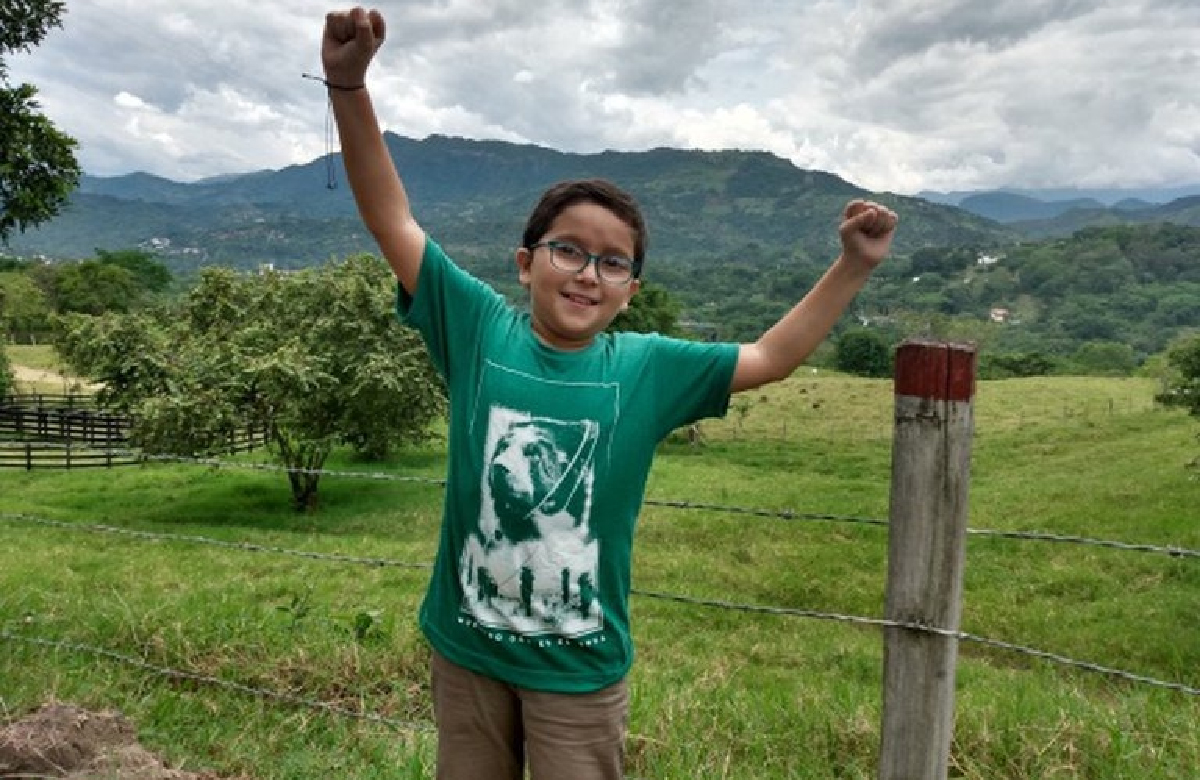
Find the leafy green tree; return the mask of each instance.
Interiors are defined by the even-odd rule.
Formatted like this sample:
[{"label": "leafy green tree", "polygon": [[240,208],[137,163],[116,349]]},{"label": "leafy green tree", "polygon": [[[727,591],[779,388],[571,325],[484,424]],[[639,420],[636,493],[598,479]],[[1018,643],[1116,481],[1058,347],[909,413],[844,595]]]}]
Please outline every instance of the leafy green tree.
[{"label": "leafy green tree", "polygon": [[891,346],[886,337],[876,331],[863,328],[856,328],[845,331],[837,340],[835,351],[835,367],[839,370],[861,376],[872,377],[885,377],[891,375],[893,359]]},{"label": "leafy green tree", "polygon": [[[30,84],[9,85],[7,65],[0,58],[0,244],[6,244],[14,230],[22,232],[28,227],[43,223],[57,214],[78,182],[80,169],[74,154],[75,140],[60,132],[42,113],[35,97],[38,91]],[[28,51],[40,43],[51,28],[60,27],[65,5],[61,0],[6,0],[0,7],[0,56],[19,51]]]},{"label": "leafy green tree", "polygon": [[154,253],[137,249],[128,249],[109,251],[96,249],[96,258],[100,263],[122,268],[130,272],[141,289],[151,293],[162,293],[170,286],[173,277],[169,269],[155,258]]},{"label": "leafy green tree", "polygon": [[1167,370],[1162,382],[1162,389],[1155,399],[1164,404],[1186,408],[1193,416],[1200,417],[1200,334],[1191,334],[1176,341],[1167,351]]},{"label": "leafy green tree", "polygon": [[143,293],[133,272],[121,266],[94,260],[86,260],[58,265],[53,278],[53,300],[57,311],[62,314],[75,313],[98,315],[107,312],[126,312],[136,307]]},{"label": "leafy green tree", "polygon": [[1056,362],[1042,352],[989,353],[985,351],[980,354],[979,367],[979,377],[983,379],[1001,379],[1051,375],[1056,369]]},{"label": "leafy green tree", "polygon": [[631,299],[629,307],[620,313],[610,325],[609,329],[615,331],[633,331],[646,333],[655,332],[670,336],[677,333],[680,306],[664,287],[647,281]]},{"label": "leafy green tree", "polygon": [[[0,400],[10,393],[14,385],[15,378],[12,371],[10,362],[2,340],[0,340]],[[3,309],[2,301],[0,301],[0,314]]]},{"label": "leafy green tree", "polygon": [[1109,341],[1086,342],[1078,348],[1072,357],[1072,364],[1083,373],[1090,375],[1123,376],[1131,375],[1137,367],[1137,358],[1132,347],[1125,343]]},{"label": "leafy green tree", "polygon": [[36,343],[40,336],[50,332],[52,312],[45,295],[28,274],[14,271],[0,272],[0,342],[6,337],[18,343]]},{"label": "leafy green tree", "polygon": [[266,431],[272,451],[287,469],[295,506],[304,511],[316,505],[319,472],[334,445],[347,443],[368,456],[382,457],[396,446],[428,437],[430,423],[444,412],[444,391],[417,333],[398,324],[394,315],[394,279],[381,261],[366,255],[294,273],[241,274],[227,269],[207,269],[189,295],[177,305],[133,313],[68,317],[58,350],[77,373],[103,383],[100,401],[135,416],[134,439],[148,452],[191,455],[222,450],[238,432],[251,425]]}]

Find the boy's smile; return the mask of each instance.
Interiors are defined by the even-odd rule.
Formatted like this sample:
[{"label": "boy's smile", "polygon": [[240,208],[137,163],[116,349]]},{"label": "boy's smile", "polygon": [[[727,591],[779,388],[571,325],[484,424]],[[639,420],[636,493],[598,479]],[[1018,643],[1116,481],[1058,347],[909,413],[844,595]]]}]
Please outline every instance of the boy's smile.
[{"label": "boy's smile", "polygon": [[[569,350],[585,348],[626,307],[641,283],[636,279],[617,284],[601,280],[595,262],[590,262],[577,272],[562,271],[550,261],[551,247],[540,245],[534,248],[520,248],[516,256],[520,282],[530,290],[532,327],[538,338],[549,346]],[[543,240],[570,243],[588,253],[619,255],[632,258],[635,242],[632,228],[607,208],[591,202],[580,202],[565,208],[555,219]]]}]

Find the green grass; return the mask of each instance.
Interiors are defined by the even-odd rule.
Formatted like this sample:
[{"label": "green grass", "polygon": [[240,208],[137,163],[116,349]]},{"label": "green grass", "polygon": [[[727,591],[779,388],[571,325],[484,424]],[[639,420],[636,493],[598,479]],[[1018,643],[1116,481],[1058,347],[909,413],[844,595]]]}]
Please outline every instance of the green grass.
[{"label": "green grass", "polygon": [[5,349],[12,363],[34,369],[59,371],[62,366],[52,345],[6,345]]},{"label": "green grass", "polygon": [[[0,639],[0,704],[11,717],[51,698],[122,710],[139,726],[142,742],[177,765],[264,778],[430,778],[432,757],[425,646],[414,623],[428,570],[356,564],[0,520],[0,630],[110,650],[152,664],[385,716],[414,728],[383,725],[157,673],[84,651]],[[873,778],[877,770],[883,635],[874,627],[684,604],[637,596],[631,604],[639,655],[632,673],[629,774],[642,778]],[[1153,383],[1141,380],[1054,378],[980,383],[975,410],[970,519],[972,528],[1048,532],[1200,550],[1200,481],[1187,464],[1197,453],[1196,420],[1152,407]],[[436,484],[324,477],[320,509],[305,516],[291,511],[282,474],[162,464],[92,472],[0,472],[0,512],[308,551],[421,563],[433,558],[442,491]],[[983,780],[1155,778],[1193,780],[1200,762],[1200,698],[965,641],[960,648],[951,776]],[[973,535],[968,539],[963,631],[1200,688],[1200,561],[1149,553]],[[735,402],[728,419],[703,423],[701,447],[677,439],[663,446],[650,480],[649,498],[882,519],[887,517],[892,422],[890,382],[807,374]],[[635,557],[635,588],[737,602],[865,616],[881,616],[887,565],[886,528],[822,521],[791,521],[711,510],[649,506],[642,515]],[[403,454],[384,466],[337,459],[328,468],[439,477],[444,453],[433,447]]]},{"label": "green grass", "polygon": [[[2,345],[11,363],[15,367],[62,374],[66,371],[52,345]],[[77,379],[66,377],[31,380],[18,377],[13,390],[20,393],[36,393],[59,394],[88,392]]]}]

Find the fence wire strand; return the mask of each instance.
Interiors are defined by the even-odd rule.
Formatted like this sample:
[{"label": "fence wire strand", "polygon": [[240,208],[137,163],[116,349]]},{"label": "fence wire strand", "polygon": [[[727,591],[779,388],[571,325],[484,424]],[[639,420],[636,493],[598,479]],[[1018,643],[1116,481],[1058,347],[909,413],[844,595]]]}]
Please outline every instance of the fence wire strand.
[{"label": "fence wire strand", "polygon": [[403,721],[374,713],[355,710],[338,704],[280,691],[257,687],[200,673],[181,670],[150,663],[140,658],[103,648],[78,643],[17,634],[0,628],[0,639],[51,649],[90,655],[123,664],[158,676],[215,687],[241,694],[325,712],[331,714],[385,725],[398,730],[416,733],[434,731],[432,724],[412,721]]},{"label": "fence wire strand", "polygon": [[[143,460],[267,472],[434,485],[445,487],[446,479],[423,476],[401,475],[384,472],[364,472],[298,468],[293,468],[271,463],[243,463],[216,458],[173,455],[142,455]],[[879,527],[888,527],[889,521],[885,519],[838,514],[803,512],[788,509],[773,510],[732,505],[676,500],[648,498],[643,501],[643,505],[664,508],[709,512],[790,521],[831,522]],[[1164,555],[1175,558],[1200,558],[1200,551],[1176,546],[1135,543],[1037,531],[1015,531],[968,528],[967,535],[1015,540],[1051,542]],[[136,451],[114,451],[114,455],[132,454]]]},{"label": "fence wire strand", "polygon": [[794,608],[740,604],[727,601],[632,589],[632,593],[640,596],[686,604],[752,613],[759,613],[833,621],[860,625],[909,630],[983,645],[1083,670],[1120,678],[1129,681],[1172,690],[1194,696],[1200,696],[1200,688],[1159,679],[1065,656],[971,633],[920,624],[880,618],[873,618]]},{"label": "fence wire strand", "polygon": [[43,526],[124,536],[145,540],[192,543],[237,550],[285,555],[295,557],[378,567],[412,568],[429,569],[433,565],[427,562],[405,562],[397,560],[300,550],[245,542],[235,542],[193,535],[142,531],[101,524],[90,524],[60,521],[19,514],[0,513],[0,520],[25,522]]},{"label": "fence wire strand", "polygon": [[[910,630],[978,644],[1075,668],[1200,697],[1200,689],[1180,683],[1167,681],[1001,640],[992,639],[971,633],[908,622],[789,607],[745,604],[634,588],[630,591],[637,596],[684,604],[742,612],[814,619],[877,627]],[[376,566],[396,566],[410,568],[430,568],[431,564],[402,562],[386,559],[327,554],[254,544],[235,543],[198,536],[134,531],[106,525],[72,523],[16,514],[0,513],[0,520],[22,522],[56,528],[102,533],[111,533],[143,540],[168,541],[210,545],[252,552],[287,555],[334,562]]]}]

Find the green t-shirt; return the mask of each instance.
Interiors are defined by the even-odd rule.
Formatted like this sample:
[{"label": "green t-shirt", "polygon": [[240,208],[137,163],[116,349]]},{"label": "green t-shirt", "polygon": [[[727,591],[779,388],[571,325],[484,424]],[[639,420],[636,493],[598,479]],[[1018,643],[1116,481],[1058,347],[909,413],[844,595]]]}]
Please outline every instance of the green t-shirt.
[{"label": "green t-shirt", "polygon": [[434,363],[447,381],[450,408],[447,481],[442,529],[435,566],[419,618],[431,644],[453,663],[519,687],[558,692],[592,692],[625,676],[633,657],[628,614],[632,539],[655,447],[671,430],[701,418],[725,414],[737,353],[737,345],[689,342],[653,334],[605,333],[581,351],[563,351],[545,345],[533,334],[528,314],[515,310],[489,286],[457,267],[431,239],[426,246],[415,297],[398,288],[397,314],[423,335]]}]

